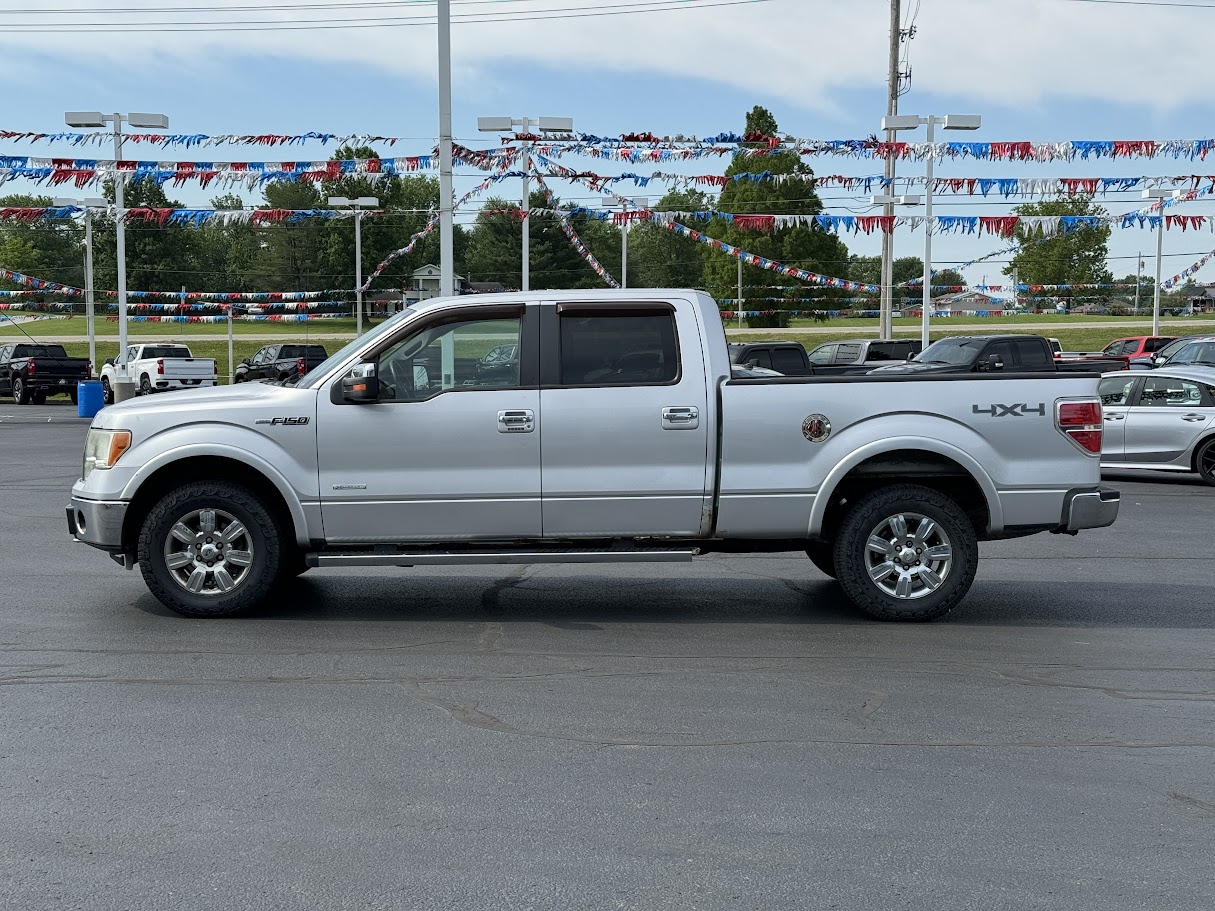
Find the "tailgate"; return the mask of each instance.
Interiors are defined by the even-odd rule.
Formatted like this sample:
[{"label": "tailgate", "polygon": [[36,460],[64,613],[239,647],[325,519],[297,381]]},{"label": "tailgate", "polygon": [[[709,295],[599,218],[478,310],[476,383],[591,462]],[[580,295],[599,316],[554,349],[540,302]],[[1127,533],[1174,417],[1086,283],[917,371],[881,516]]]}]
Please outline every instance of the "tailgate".
[{"label": "tailgate", "polygon": [[208,358],[173,358],[164,360],[164,377],[171,379],[209,379],[216,375],[215,360]]},{"label": "tailgate", "polygon": [[88,378],[88,360],[81,358],[34,358],[34,370],[30,377],[31,381],[61,380],[75,380]]}]

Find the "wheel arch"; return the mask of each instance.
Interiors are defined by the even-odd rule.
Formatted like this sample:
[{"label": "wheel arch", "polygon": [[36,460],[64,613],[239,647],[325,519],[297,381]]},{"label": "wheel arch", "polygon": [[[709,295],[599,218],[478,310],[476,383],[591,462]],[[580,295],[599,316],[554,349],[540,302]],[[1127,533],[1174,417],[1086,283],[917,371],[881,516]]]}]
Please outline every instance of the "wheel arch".
[{"label": "wheel arch", "polygon": [[830,539],[842,519],[846,500],[852,501],[870,491],[894,483],[916,483],[939,491],[955,500],[969,516],[979,537],[1002,530],[1004,524],[1002,508],[996,486],[981,464],[971,455],[948,443],[924,438],[892,438],[871,443],[856,450],[836,465],[825,478],[815,498],[811,513],[809,533],[811,537]]},{"label": "wheel arch", "polygon": [[134,491],[124,519],[122,539],[124,550],[133,552],[144,520],[154,505],[169,491],[180,485],[183,481],[216,480],[238,484],[258,495],[277,518],[294,533],[295,543],[302,546],[308,544],[309,536],[305,513],[287,480],[272,466],[246,452],[211,452],[176,453],[171,452],[145,466],[127,487]]},{"label": "wheel arch", "polygon": [[1200,454],[1206,446],[1215,442],[1215,429],[1198,440],[1194,445],[1190,461],[1192,470],[1198,473],[1198,462]]}]

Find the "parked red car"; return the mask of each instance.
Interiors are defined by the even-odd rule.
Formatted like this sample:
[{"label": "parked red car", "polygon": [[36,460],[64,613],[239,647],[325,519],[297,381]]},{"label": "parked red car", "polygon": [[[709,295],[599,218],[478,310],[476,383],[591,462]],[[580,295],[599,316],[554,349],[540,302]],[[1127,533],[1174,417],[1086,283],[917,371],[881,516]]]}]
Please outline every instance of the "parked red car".
[{"label": "parked red car", "polygon": [[1114,340],[1101,351],[1104,356],[1119,356],[1128,358],[1143,357],[1149,357],[1174,339],[1176,337],[1153,337],[1142,336],[1138,337],[1131,337]]}]

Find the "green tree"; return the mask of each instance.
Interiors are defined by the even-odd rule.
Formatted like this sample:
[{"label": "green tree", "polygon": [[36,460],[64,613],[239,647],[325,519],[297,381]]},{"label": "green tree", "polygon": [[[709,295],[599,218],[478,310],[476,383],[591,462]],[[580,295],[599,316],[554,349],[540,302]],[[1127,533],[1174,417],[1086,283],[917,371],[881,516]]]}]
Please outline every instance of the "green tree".
[{"label": "green tree", "polygon": [[[726,177],[765,172],[788,177],[782,181],[759,180],[730,181],[723,189],[718,200],[719,210],[732,214],[817,215],[823,210],[815,189],[812,170],[797,154],[788,152],[754,157],[736,157],[727,169]],[[803,225],[765,231],[750,230],[724,220],[713,220],[704,233],[758,255],[814,271],[836,276],[848,270],[849,260],[846,244],[837,236]],[[811,296],[821,299],[844,296],[838,292],[816,287],[757,267],[743,266],[743,283],[777,287],[775,293],[761,293],[756,296],[786,296],[788,303],[775,309],[832,309],[830,301],[800,302],[809,287]],[[737,281],[737,265],[732,256],[710,255],[705,264],[704,278],[709,291],[717,297],[733,297]],[[746,132],[777,133],[777,125],[772,113],[757,105],[746,117]]]},{"label": "green tree", "polygon": [[[56,219],[46,219],[32,222],[10,221],[0,222],[0,266],[39,278],[56,281],[78,287],[84,287],[83,250],[84,228],[78,220]],[[0,208],[39,208],[53,205],[53,200],[49,197],[15,194],[0,198]],[[22,286],[0,280],[0,289],[15,290]]]},{"label": "green tree", "polygon": [[[629,244],[630,286],[656,288],[704,288],[704,266],[708,248],[690,241],[661,226],[649,223],[637,223],[630,229]],[[705,192],[693,189],[669,191],[652,207],[654,211],[664,212],[705,210],[713,207],[714,203]]]},{"label": "green tree", "polygon": [[[184,286],[195,288],[203,276],[197,266],[197,238],[193,227],[130,220],[125,226],[125,258],[128,290],[178,291]],[[116,226],[109,216],[97,218],[94,223],[94,262],[97,287],[113,289],[117,286]],[[181,208],[182,202],[167,197],[162,186],[151,180],[139,180],[128,183],[124,190],[124,206],[129,209],[146,207],[156,209]],[[110,204],[114,203],[114,188],[112,182],[105,186],[105,195]]]},{"label": "green tree", "polygon": [[[316,219],[306,219],[292,224],[283,223],[267,226],[261,233],[261,243],[254,264],[253,282],[260,290],[289,291],[324,290],[328,276],[322,274],[319,264],[324,241],[323,226]],[[318,187],[303,181],[268,183],[263,192],[265,208],[294,210],[321,208],[321,195]]]},{"label": "green tree", "polygon": [[[1002,272],[1011,276],[1015,270],[1020,282],[1029,284],[1104,283],[1112,280],[1106,261],[1111,230],[1107,223],[1096,227],[1083,227],[1065,234],[1061,233],[1044,240],[1018,224],[1015,240],[1022,246]],[[1018,206],[1013,209],[1014,214],[1025,216],[1104,216],[1109,213],[1089,196],[1075,195]]]}]

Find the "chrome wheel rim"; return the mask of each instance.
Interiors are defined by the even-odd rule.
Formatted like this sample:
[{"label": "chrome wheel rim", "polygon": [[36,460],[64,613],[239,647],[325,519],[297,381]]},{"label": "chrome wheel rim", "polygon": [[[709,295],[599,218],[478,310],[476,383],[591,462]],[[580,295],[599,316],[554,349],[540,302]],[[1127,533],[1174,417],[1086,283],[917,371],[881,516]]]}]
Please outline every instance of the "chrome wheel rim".
[{"label": "chrome wheel rim", "polygon": [[242,522],[230,513],[220,509],[206,508],[183,515],[171,528],[164,543],[164,560],[171,576],[180,587],[191,594],[212,597],[229,593],[245,582],[253,565],[254,545],[250,532]]},{"label": "chrome wheel rim", "polygon": [[866,545],[866,570],[872,583],[886,595],[901,600],[917,600],[938,591],[950,574],[953,559],[951,542],[945,531],[933,519],[918,513],[904,512],[885,518],[872,529]]},{"label": "chrome wheel rim", "polygon": [[23,392],[23,387],[21,379],[14,379],[12,385],[12,394],[15,402],[20,402]]}]

